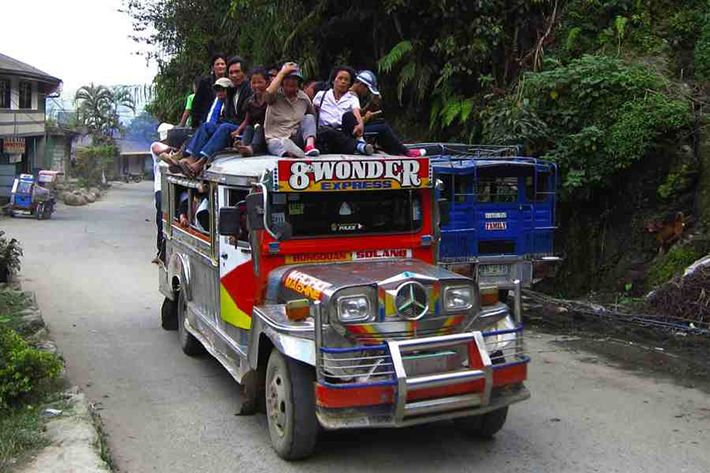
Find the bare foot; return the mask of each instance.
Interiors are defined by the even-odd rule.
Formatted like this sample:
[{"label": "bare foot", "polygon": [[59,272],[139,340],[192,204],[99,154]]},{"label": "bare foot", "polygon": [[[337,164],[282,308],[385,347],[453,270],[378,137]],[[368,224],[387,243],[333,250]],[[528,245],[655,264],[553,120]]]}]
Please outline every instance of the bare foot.
[{"label": "bare foot", "polygon": [[245,146],[240,144],[237,148],[240,154],[244,157],[249,157],[253,156],[253,151],[251,146]]}]

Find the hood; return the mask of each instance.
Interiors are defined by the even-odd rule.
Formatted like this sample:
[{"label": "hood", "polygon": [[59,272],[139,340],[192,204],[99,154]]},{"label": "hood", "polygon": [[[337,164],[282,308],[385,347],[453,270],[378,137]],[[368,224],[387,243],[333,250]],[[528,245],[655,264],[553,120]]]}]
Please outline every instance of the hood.
[{"label": "hood", "polygon": [[[378,339],[391,338],[393,334],[404,338],[442,333],[443,329],[453,329],[463,322],[473,320],[479,309],[477,286],[470,279],[436,266],[412,259],[391,259],[393,260],[345,263],[289,265],[271,273],[267,299],[279,303],[299,299],[320,300],[333,326],[343,335],[350,334],[358,338]],[[372,310],[370,319],[351,323],[341,323],[338,314],[338,301],[345,296],[366,296]],[[468,309],[455,312],[446,311],[443,305],[443,297],[446,289],[453,286],[471,286],[474,296],[474,305]],[[419,298],[421,309],[414,313],[408,313],[397,308],[398,300],[416,293]]]}]

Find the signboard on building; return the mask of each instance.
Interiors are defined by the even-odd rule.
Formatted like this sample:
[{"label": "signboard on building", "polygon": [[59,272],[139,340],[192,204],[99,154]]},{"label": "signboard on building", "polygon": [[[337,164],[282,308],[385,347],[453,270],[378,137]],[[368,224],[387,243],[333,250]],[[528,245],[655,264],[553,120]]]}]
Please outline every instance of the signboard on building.
[{"label": "signboard on building", "polygon": [[3,152],[6,154],[21,154],[25,153],[25,138],[3,138]]}]

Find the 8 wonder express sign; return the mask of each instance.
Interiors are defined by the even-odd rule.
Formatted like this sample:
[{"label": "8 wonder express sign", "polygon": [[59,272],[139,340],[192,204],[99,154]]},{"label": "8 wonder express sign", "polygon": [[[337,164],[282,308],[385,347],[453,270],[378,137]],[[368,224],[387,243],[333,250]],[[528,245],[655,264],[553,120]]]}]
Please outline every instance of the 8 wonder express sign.
[{"label": "8 wonder express sign", "polygon": [[279,160],[274,181],[276,192],[324,192],[382,190],[413,189],[430,187],[432,182],[432,172],[428,158],[400,158],[356,159],[349,160],[315,160],[309,161]]}]

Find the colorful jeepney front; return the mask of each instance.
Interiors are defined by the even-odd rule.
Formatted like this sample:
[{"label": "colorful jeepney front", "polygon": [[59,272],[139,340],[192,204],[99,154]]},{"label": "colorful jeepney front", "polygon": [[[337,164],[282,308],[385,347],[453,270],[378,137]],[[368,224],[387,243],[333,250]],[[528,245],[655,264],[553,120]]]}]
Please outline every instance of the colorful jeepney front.
[{"label": "colorful jeepney front", "polygon": [[[265,252],[285,262],[271,271],[269,287],[274,288],[267,298],[288,306],[307,300],[311,317],[304,324],[313,328],[316,412],[320,422],[325,428],[374,427],[398,427],[443,419],[485,414],[530,397],[525,385],[528,359],[523,346],[519,289],[512,314],[504,303],[481,308],[478,288],[470,279],[435,266],[439,233],[436,227],[432,169],[427,158],[375,157],[345,160],[280,161],[265,181],[267,209],[265,216],[267,226],[289,223],[294,237],[284,242],[267,237],[262,243]],[[323,205],[323,224],[301,224],[299,220],[316,199]],[[369,191],[385,208],[399,210],[378,228],[378,213],[365,193]],[[266,308],[258,312],[266,317],[274,310]],[[271,328],[285,321],[270,319]]]}]

